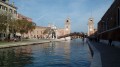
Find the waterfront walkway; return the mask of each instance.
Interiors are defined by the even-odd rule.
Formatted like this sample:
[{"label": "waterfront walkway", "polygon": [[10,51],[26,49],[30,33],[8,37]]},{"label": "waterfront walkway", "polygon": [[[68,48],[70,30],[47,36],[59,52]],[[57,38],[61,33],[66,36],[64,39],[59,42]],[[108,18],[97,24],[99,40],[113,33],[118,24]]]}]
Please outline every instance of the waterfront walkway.
[{"label": "waterfront walkway", "polygon": [[62,41],[60,40],[51,40],[39,39],[30,39],[28,40],[16,42],[1,42],[0,44],[0,48],[5,48],[14,47],[21,46],[32,45],[36,44],[47,43],[53,41]]},{"label": "waterfront walkway", "polygon": [[[89,41],[90,44],[91,42],[91,46],[92,45],[99,51],[97,52],[101,52],[100,53],[102,65],[102,67],[120,67],[120,48],[112,46],[106,45],[108,44],[94,42]],[[93,50],[93,52],[94,52],[94,51]]]}]

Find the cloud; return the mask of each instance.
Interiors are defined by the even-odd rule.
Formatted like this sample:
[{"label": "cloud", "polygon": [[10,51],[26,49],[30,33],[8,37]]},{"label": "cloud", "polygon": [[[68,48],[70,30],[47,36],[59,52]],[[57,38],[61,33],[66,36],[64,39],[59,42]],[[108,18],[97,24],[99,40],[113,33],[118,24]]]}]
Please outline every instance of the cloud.
[{"label": "cloud", "polygon": [[46,17],[48,15],[46,14],[44,15],[43,15],[36,19],[36,21],[38,21]]}]

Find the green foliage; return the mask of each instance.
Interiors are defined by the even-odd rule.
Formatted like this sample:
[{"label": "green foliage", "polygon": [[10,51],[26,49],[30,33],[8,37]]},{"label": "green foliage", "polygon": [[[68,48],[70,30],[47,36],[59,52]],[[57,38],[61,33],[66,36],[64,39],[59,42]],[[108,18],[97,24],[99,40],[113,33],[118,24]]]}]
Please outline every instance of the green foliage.
[{"label": "green foliage", "polygon": [[34,28],[35,30],[36,24],[33,22],[32,22],[25,20],[17,20],[16,23],[16,31],[21,33],[21,34],[25,33],[29,33],[28,32],[33,30]]},{"label": "green foliage", "polygon": [[24,33],[28,33],[28,31],[33,31],[31,30],[35,29],[36,25],[34,22],[32,22],[25,20],[18,20],[20,19],[16,20],[10,18],[12,18],[9,14],[9,16],[1,14],[0,15],[0,33],[6,33],[6,30],[8,26],[9,28],[9,33],[14,33],[18,32],[22,34]]},{"label": "green foliage", "polygon": [[7,27],[11,27],[11,22],[13,21],[11,15],[0,14],[0,33],[6,33],[6,31]]},{"label": "green foliage", "polygon": [[0,15],[0,31],[1,33],[5,32],[7,23],[7,16],[3,15]]}]

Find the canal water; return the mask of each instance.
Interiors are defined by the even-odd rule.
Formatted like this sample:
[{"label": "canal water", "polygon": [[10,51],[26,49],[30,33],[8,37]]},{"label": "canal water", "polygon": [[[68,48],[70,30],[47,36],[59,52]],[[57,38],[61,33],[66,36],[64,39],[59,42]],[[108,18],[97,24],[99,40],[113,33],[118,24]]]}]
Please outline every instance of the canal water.
[{"label": "canal water", "polygon": [[54,42],[42,44],[34,45],[25,46],[9,48],[4,49],[0,49],[0,67],[90,67],[91,56],[90,53],[89,49],[87,44],[83,43],[81,39],[75,39],[71,41],[58,42]]}]

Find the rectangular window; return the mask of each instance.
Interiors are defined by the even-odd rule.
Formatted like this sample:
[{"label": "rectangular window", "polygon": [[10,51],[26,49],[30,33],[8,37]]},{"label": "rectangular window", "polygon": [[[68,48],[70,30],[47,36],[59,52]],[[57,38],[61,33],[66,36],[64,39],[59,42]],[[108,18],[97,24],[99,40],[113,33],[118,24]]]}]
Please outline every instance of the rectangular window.
[{"label": "rectangular window", "polygon": [[108,29],[108,24],[106,20],[106,30],[108,30],[107,27]]},{"label": "rectangular window", "polygon": [[2,9],[2,5],[0,5],[0,9]]},{"label": "rectangular window", "polygon": [[5,10],[5,6],[2,6],[2,9]]},{"label": "rectangular window", "polygon": [[0,39],[2,37],[2,33],[0,33]]},{"label": "rectangular window", "polygon": [[7,7],[3,7],[5,8],[5,11],[7,11]]},{"label": "rectangular window", "polygon": [[8,11],[12,13],[12,9],[11,9]]},{"label": "rectangular window", "polygon": [[17,11],[14,10],[14,14],[17,14]]}]

